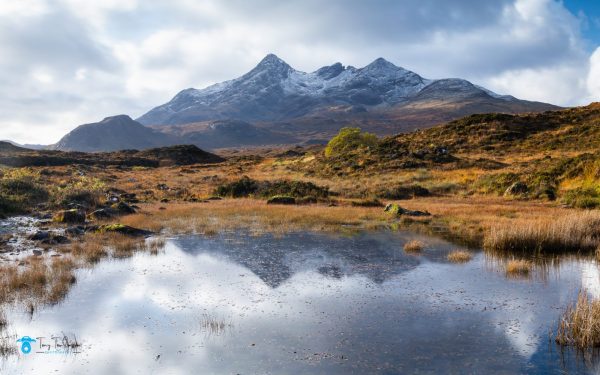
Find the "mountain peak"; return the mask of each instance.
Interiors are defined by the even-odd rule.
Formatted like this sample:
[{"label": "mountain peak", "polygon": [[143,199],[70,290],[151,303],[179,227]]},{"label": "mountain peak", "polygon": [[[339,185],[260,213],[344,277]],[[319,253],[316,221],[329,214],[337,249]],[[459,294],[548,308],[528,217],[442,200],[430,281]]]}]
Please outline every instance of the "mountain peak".
[{"label": "mountain peak", "polygon": [[269,53],[260,61],[256,68],[276,68],[283,67],[287,69],[291,69],[291,66],[274,54],[270,53]]},{"label": "mountain peak", "polygon": [[368,66],[367,64],[366,68],[370,67],[389,68],[400,69],[397,66],[385,59],[381,57],[380,57],[371,62]]},{"label": "mountain peak", "polygon": [[268,54],[259,62],[257,66],[241,78],[254,80],[258,77],[264,77],[259,79],[276,80],[286,79],[294,69],[284,61],[275,55],[273,54]]},{"label": "mountain peak", "polygon": [[123,114],[119,115],[111,116],[104,118],[101,122],[101,123],[112,122],[124,122],[124,121],[128,122],[132,122],[133,120],[130,116]]}]

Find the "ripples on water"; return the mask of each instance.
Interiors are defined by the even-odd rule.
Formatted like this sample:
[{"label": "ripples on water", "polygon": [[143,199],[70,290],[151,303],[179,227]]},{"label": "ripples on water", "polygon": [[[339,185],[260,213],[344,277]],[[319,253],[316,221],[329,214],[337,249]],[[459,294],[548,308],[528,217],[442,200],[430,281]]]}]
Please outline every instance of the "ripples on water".
[{"label": "ripples on water", "polygon": [[[595,262],[572,258],[539,263],[529,278],[509,279],[504,275],[503,260],[476,252],[473,260],[465,264],[450,264],[445,256],[457,247],[441,240],[408,233],[385,232],[343,236],[302,233],[275,238],[269,235],[257,237],[236,233],[209,238],[190,236],[170,240],[161,255],[138,254],[129,259],[102,262],[91,270],[79,270],[76,284],[63,304],[42,309],[32,317],[18,309],[9,313],[10,329],[20,336],[75,335],[80,343],[79,354],[23,354],[2,360],[1,373],[120,374],[141,373],[172,374],[240,374],[459,373],[593,373],[596,367],[570,351],[560,352],[549,335],[562,311],[582,286],[600,298],[600,274]],[[428,244],[420,255],[405,255],[402,244],[416,238]]]}]

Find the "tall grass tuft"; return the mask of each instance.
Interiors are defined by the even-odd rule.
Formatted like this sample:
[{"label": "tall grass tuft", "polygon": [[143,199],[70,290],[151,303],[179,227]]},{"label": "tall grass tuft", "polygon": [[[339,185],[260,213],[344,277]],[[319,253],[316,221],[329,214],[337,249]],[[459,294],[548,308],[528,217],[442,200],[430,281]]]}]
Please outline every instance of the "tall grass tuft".
[{"label": "tall grass tuft", "polygon": [[584,251],[594,251],[600,244],[600,212],[592,211],[582,211],[554,219],[548,218],[519,222],[501,226],[492,227],[484,240],[484,248],[490,251],[532,253],[558,253]]},{"label": "tall grass tuft", "polygon": [[505,270],[507,276],[512,277],[528,276],[532,270],[533,264],[531,261],[520,259],[513,259],[508,261],[506,265]]},{"label": "tall grass tuft", "polygon": [[560,319],[555,339],[558,344],[565,346],[573,346],[580,349],[584,349],[600,347],[600,301],[592,299],[586,291],[580,291],[576,303],[569,305]]},{"label": "tall grass tuft", "polygon": [[472,258],[472,254],[469,252],[465,250],[454,250],[447,255],[447,259],[451,262],[456,263],[464,263],[469,262]]},{"label": "tall grass tuft", "polygon": [[411,240],[404,245],[404,251],[407,253],[417,253],[422,251],[425,246],[423,242],[416,240]]}]

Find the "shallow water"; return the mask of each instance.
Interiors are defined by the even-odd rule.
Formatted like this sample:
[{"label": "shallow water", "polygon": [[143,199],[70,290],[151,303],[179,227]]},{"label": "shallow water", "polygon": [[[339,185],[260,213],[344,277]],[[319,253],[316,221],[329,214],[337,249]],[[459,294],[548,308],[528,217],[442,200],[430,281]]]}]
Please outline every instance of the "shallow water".
[{"label": "shallow water", "polygon": [[[595,373],[597,366],[568,351],[561,353],[549,335],[565,306],[572,301],[582,286],[600,298],[600,272],[593,262],[571,258],[537,271],[528,279],[506,279],[501,262],[488,258],[480,252],[467,264],[452,264],[446,261],[446,254],[457,247],[441,240],[407,233],[384,232],[342,236],[302,233],[277,238],[272,236],[253,237],[237,233],[208,238],[193,235],[169,240],[163,254],[138,254],[129,259],[102,262],[92,269],[78,271],[78,281],[62,304],[37,311],[32,317],[19,308],[9,313],[10,330],[18,336],[48,337],[53,335],[75,337],[83,344],[73,354],[55,347],[45,352],[34,343],[32,352],[3,359],[0,373],[121,374],[276,374],[519,373]],[[406,255],[401,245],[416,237],[429,245],[421,255]]]}]

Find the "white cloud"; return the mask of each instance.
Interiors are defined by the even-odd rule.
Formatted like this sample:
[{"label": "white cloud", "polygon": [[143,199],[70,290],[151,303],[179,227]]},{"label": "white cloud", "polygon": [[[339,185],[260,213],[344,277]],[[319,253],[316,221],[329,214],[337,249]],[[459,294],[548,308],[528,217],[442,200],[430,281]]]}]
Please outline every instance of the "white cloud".
[{"label": "white cloud", "polygon": [[591,101],[600,101],[600,47],[595,50],[590,59],[590,66],[589,73],[587,79],[587,87],[589,91]]},{"label": "white cloud", "polygon": [[579,66],[561,66],[557,67],[533,69],[514,70],[508,71],[496,77],[493,77],[487,81],[487,87],[500,93],[509,93],[517,97],[528,100],[555,103],[566,105],[584,104],[587,101],[582,101],[582,97],[586,97],[585,75],[585,69]]},{"label": "white cloud", "polygon": [[491,2],[468,0],[421,0],[362,2],[312,0],[280,2],[270,0],[244,1],[191,0],[155,1],[123,0],[92,1],[76,0],[25,0],[0,4],[0,138],[11,138],[20,142],[54,143],[69,130],[82,123],[97,121],[109,115],[127,113],[135,117],[168,100],[181,89],[204,86],[239,76],[249,70],[267,53],[274,52],[300,70],[310,71],[336,61],[360,67],[381,56],[429,78],[462,77],[500,92],[527,99],[566,105],[583,104],[600,96],[600,51],[590,57],[580,36],[581,21],[555,0],[502,0]]}]

